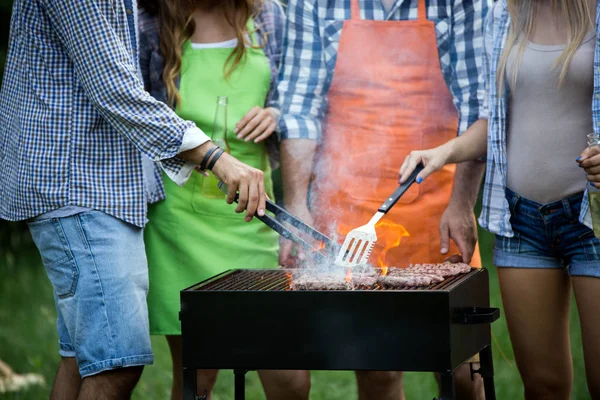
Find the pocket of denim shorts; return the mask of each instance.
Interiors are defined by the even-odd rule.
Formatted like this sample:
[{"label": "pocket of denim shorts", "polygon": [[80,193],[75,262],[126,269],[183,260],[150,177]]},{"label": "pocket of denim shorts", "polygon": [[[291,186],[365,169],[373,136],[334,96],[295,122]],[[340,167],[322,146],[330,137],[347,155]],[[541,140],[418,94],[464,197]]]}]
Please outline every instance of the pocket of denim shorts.
[{"label": "pocket of denim shorts", "polygon": [[589,229],[589,231],[579,236],[580,243],[584,250],[587,261],[600,261],[600,240],[594,236],[594,231],[586,227],[584,228]]},{"label": "pocket of denim shorts", "polygon": [[41,255],[43,263],[56,294],[60,299],[71,297],[75,294],[79,273],[79,271],[75,261],[62,226],[60,220],[56,219],[46,220],[28,223],[33,239]]}]

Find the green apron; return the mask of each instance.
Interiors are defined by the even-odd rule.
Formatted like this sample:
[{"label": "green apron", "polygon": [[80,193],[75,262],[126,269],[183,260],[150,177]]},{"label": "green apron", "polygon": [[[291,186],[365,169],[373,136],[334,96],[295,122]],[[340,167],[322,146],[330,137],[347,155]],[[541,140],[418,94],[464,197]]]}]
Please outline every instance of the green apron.
[{"label": "green apron", "polygon": [[[194,171],[189,181],[181,188],[165,177],[166,200],[151,206],[148,214],[149,222],[145,231],[145,238],[149,269],[150,285],[148,300],[151,334],[180,335],[181,331],[178,315],[180,308],[180,291],[185,288],[226,270],[236,268],[276,268],[278,264],[278,235],[258,220],[246,223],[242,215],[234,213],[235,205],[228,205],[224,199],[214,199],[203,197],[201,191],[204,176]],[[258,106],[263,107],[269,90],[271,74],[268,61],[261,48],[247,48],[245,57],[228,78],[224,78],[224,65],[233,49],[194,49],[188,41],[183,50],[180,89],[181,101],[176,110],[177,114],[187,120],[193,120],[204,132],[211,133],[217,96],[228,96],[228,140],[232,155],[247,164],[264,171],[266,193],[273,199],[273,188],[267,150],[264,142],[258,144],[237,139],[232,131],[234,126],[251,108]],[[254,33],[254,24],[249,20],[248,31]]]}]

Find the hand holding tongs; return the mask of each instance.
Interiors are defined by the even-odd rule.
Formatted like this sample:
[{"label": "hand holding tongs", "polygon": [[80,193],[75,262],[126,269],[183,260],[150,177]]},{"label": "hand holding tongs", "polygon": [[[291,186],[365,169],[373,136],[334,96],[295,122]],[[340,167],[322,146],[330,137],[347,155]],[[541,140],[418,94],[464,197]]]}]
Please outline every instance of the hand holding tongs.
[{"label": "hand holding tongs", "polygon": [[423,169],[423,164],[419,164],[412,173],[405,183],[401,184],[387,200],[386,200],[367,224],[353,230],[347,235],[344,242],[335,259],[335,264],[344,267],[353,267],[367,263],[369,257],[377,238],[375,226],[379,221],[397,202],[400,198],[416,180],[417,176]]},{"label": "hand holding tongs", "polygon": [[[254,216],[259,220],[285,238],[301,245],[314,256],[318,257],[320,262],[329,263],[329,258],[318,249],[316,249],[310,244],[295,234],[281,223],[279,220],[287,222],[294,227],[310,235],[315,239],[324,243],[326,252],[331,253],[335,252],[339,247],[335,242],[325,235],[313,228],[268,199],[267,198],[266,203],[267,211],[275,214],[275,218],[267,214],[261,217],[257,214]],[[219,189],[226,194],[228,193],[227,187],[221,180],[218,185]],[[237,194],[234,202],[238,202],[239,197]]]}]

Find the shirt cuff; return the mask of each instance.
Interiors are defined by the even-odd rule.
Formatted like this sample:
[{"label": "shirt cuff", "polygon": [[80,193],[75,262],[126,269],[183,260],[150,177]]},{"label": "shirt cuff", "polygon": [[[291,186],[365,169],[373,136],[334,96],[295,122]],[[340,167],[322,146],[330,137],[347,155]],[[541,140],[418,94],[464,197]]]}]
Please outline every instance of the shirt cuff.
[{"label": "shirt cuff", "polygon": [[196,127],[192,127],[185,132],[182,140],[182,144],[180,148],[179,153],[187,151],[195,148],[211,140],[202,130]]},{"label": "shirt cuff", "polygon": [[[185,132],[182,140],[182,144],[179,150],[179,153],[193,149],[211,140],[202,130],[196,127],[192,127]],[[178,170],[165,169],[166,175],[179,186],[183,186],[189,179],[196,166],[193,162],[185,161]]]},{"label": "shirt cuff", "polygon": [[177,172],[169,170],[165,170],[168,177],[178,185],[181,186],[185,185],[189,179],[196,165],[192,162],[186,161]]}]

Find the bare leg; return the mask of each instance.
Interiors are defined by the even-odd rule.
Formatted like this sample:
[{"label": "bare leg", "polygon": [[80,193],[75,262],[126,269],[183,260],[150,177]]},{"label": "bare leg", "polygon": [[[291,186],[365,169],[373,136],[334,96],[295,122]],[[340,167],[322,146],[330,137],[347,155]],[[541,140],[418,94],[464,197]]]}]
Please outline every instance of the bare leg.
[{"label": "bare leg", "polygon": [[[181,336],[166,336],[167,341],[171,352],[172,360],[173,377],[172,394],[172,400],[181,400],[183,397],[183,377],[182,373],[183,368],[182,361],[182,345]],[[198,370],[197,375],[197,394],[203,395],[205,390],[208,392],[208,400],[212,400],[212,391],[216,382],[218,370]]]},{"label": "bare leg", "polygon": [[564,270],[552,269],[498,268],[498,272],[505,314],[517,365],[523,381],[525,390],[525,400],[569,400],[572,387],[573,373],[569,336],[570,280]]},{"label": "bare leg", "polygon": [[128,400],[143,371],[143,366],[135,367],[122,368],[104,372],[97,375],[91,376],[83,379],[79,395],[77,400]]},{"label": "bare leg", "polygon": [[591,277],[573,277],[572,280],[580,318],[581,325],[587,382],[588,388],[592,399],[596,400],[600,399],[600,319],[598,316],[598,306],[600,303],[600,279]]},{"label": "bare leg", "polygon": [[268,400],[309,400],[310,384],[310,371],[295,371],[291,370],[287,371],[268,371],[258,371],[258,373]]},{"label": "bare leg", "polygon": [[[454,379],[456,390],[456,396],[457,400],[484,400],[485,398],[483,380],[479,374],[474,374],[474,380],[471,379],[471,371],[469,363],[465,363],[456,369],[454,373]],[[435,377],[439,386],[440,383],[440,377],[436,372]],[[475,369],[479,369],[479,363],[474,363],[473,368]]]},{"label": "bare leg", "polygon": [[402,378],[402,372],[361,371],[356,372],[359,396],[359,400],[405,400]]},{"label": "bare leg", "polygon": [[67,358],[63,357],[60,362],[50,398],[52,400],[73,400],[77,399],[81,384],[81,378],[79,372],[77,363],[75,358]]}]

